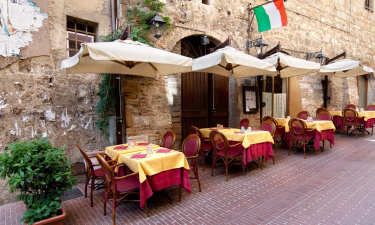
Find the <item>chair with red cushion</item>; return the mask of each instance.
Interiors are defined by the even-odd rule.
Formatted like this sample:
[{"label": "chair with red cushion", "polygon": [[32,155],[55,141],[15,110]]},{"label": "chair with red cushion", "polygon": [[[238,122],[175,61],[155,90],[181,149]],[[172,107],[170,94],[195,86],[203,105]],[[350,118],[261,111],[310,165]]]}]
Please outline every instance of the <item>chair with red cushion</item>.
[{"label": "chair with red cushion", "polygon": [[[193,179],[197,179],[198,181],[199,190],[201,193],[201,186],[199,178],[197,163],[197,157],[199,156],[199,152],[201,148],[201,142],[199,136],[194,134],[191,134],[187,136],[183,142],[182,147],[182,151],[189,162],[189,168],[190,166],[189,173],[191,170],[194,174],[194,175]],[[180,192],[181,194],[181,185],[180,187]],[[180,194],[180,199],[181,199],[181,195]]]},{"label": "chair with red cushion", "polygon": [[[306,124],[303,120],[294,118],[290,120],[288,125],[291,133],[291,137],[292,145],[290,145],[288,155],[290,155],[290,151],[292,146],[298,147],[302,147],[304,151],[304,158],[306,158],[306,147],[308,146],[313,146],[314,136],[310,131],[314,131],[307,128]],[[315,153],[316,155],[316,150],[314,147]],[[310,145],[308,144],[312,142],[312,144]]]},{"label": "chair with red cushion", "polygon": [[[217,165],[224,165],[225,167],[226,173],[226,177],[227,181],[229,180],[228,175],[228,166],[231,164],[238,164],[238,161],[242,166],[243,174],[245,174],[245,166],[242,162],[243,148],[242,150],[237,147],[243,143],[237,143],[233,145],[229,145],[229,142],[225,135],[218,131],[211,131],[210,136],[213,147],[214,145],[213,156],[212,172],[211,174],[213,177],[214,166]],[[217,164],[218,160],[223,160],[223,164]]]},{"label": "chair with red cushion", "polygon": [[201,153],[203,172],[205,168],[205,156],[206,158],[211,151],[212,153],[213,147],[210,138],[205,138],[202,134],[197,127],[193,126],[190,126],[189,131],[190,129],[190,134],[194,134],[198,136],[200,138],[201,142],[200,155]]},{"label": "chair with red cushion", "polygon": [[355,132],[356,138],[357,140],[357,131],[358,129],[362,131],[364,137],[365,127],[364,125],[363,127],[363,118],[358,118],[358,113],[355,109],[347,108],[342,111],[342,112],[344,123],[342,133],[342,138],[345,129],[346,127],[347,136],[348,134],[349,127],[353,127],[353,128]]},{"label": "chair with red cushion", "polygon": [[317,108],[316,113],[316,118],[318,118],[320,114],[325,113],[329,113],[329,111],[325,108]]},{"label": "chair with red cushion", "polygon": [[326,113],[322,112],[324,113],[320,113],[317,117],[317,119],[322,120],[328,120],[332,121],[332,115],[328,112]]},{"label": "chair with red cushion", "polygon": [[[95,169],[94,170],[94,166],[99,166],[99,164],[94,164],[91,159],[96,157],[95,155],[91,156],[88,156],[84,149],[78,144],[77,145],[81,153],[84,158],[86,166],[86,171],[85,192],[85,199],[87,196],[87,188],[90,182],[90,189],[91,187],[90,195],[91,207],[93,207],[93,191],[101,186],[103,186],[104,182],[104,173],[102,169],[101,168]],[[106,159],[110,159],[109,158],[105,153],[99,153],[102,155],[106,156]],[[110,160],[107,162],[115,162],[114,160]],[[95,182],[95,181],[99,181],[100,182]]]},{"label": "chair with red cushion", "polygon": [[276,153],[277,151],[276,146],[278,141],[284,143],[283,138],[284,140],[285,131],[285,127],[283,126],[278,125],[278,124],[277,120],[270,116],[265,116],[262,121],[262,122],[267,121],[272,121],[275,125],[276,129],[274,139],[275,143],[275,147],[274,149]]},{"label": "chair with red cushion", "polygon": [[369,105],[365,107],[365,111],[375,111],[375,105]]},{"label": "chair with red cushion", "polygon": [[176,136],[175,138],[175,133],[171,130],[168,131],[164,134],[162,138],[162,142],[161,147],[163,147],[169,149],[173,149],[174,147]]},{"label": "chair with red cushion", "polygon": [[310,113],[307,111],[302,111],[297,114],[297,118],[305,120],[307,120],[308,117],[310,117]]},{"label": "chair with red cushion", "polygon": [[[275,148],[276,150],[276,139],[275,141],[276,133],[276,127],[274,123],[270,120],[266,120],[261,123],[259,130],[266,131],[270,132],[270,133],[274,140]],[[261,169],[263,169],[264,160],[264,156],[262,156],[262,162]],[[275,164],[275,158],[273,155],[273,164]]]},{"label": "chair with red cushion", "polygon": [[348,104],[345,108],[346,109],[352,109],[356,110],[356,105],[352,104]]},{"label": "chair with red cushion", "polygon": [[246,129],[251,126],[250,120],[247,118],[245,118],[240,121],[239,128],[244,127]]},{"label": "chair with red cushion", "polygon": [[[125,166],[125,164],[118,164],[111,167],[104,158],[98,153],[96,156],[101,167],[104,173],[105,181],[105,187],[104,210],[104,215],[106,215],[106,204],[108,200],[112,199],[113,201],[112,217],[113,221],[113,225],[115,225],[115,212],[116,208],[120,202],[124,201],[139,202],[140,200],[132,198],[128,200],[124,198],[130,195],[140,195],[139,191],[140,185],[138,173],[132,173],[121,177],[117,177],[113,171],[114,168],[122,166]],[[145,202],[146,215],[149,216],[148,208],[147,206],[147,202]]]}]

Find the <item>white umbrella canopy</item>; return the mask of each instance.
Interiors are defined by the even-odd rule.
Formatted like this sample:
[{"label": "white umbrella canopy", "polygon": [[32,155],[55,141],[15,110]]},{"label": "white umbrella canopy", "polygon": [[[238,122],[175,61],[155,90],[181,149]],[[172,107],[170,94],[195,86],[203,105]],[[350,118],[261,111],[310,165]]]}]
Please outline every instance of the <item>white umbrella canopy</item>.
[{"label": "white umbrella canopy", "polygon": [[281,78],[291,77],[310,73],[319,71],[320,67],[319,63],[312,62],[305,60],[293,57],[280,52],[278,52],[264,59],[263,60],[270,63],[276,67],[279,72]]},{"label": "white umbrella canopy", "polygon": [[259,59],[227,45],[226,47],[219,49],[214,52],[204,56],[194,59],[193,60],[193,65],[192,70],[198,72],[205,72],[222,75],[228,77],[233,73],[234,78],[243,78],[262,75],[276,75],[277,73],[276,68],[272,65]]},{"label": "white umbrella canopy", "polygon": [[375,72],[374,71],[374,70],[366,66],[362,65],[362,62],[349,59],[345,59],[338,61],[321,67],[320,72],[324,75],[338,77],[347,77],[363,75],[371,73]]},{"label": "white umbrella canopy", "polygon": [[117,40],[112,42],[106,42],[84,43],[78,53],[72,57],[61,62],[61,69],[67,68],[66,69],[68,73],[100,73],[123,74],[136,75],[155,78],[157,74],[162,75],[184,72],[191,72],[192,66],[192,59],[188,57],[183,56],[146,45],[136,41],[128,40]]}]

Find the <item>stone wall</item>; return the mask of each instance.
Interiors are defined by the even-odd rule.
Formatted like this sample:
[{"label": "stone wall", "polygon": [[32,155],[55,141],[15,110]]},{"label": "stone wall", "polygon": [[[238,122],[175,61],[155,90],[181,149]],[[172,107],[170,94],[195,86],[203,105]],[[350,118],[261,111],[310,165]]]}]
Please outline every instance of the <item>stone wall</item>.
[{"label": "stone wall", "polygon": [[[99,23],[97,35],[107,35],[110,31],[110,1],[92,0],[84,0],[80,1],[68,0],[64,1],[56,0],[49,0],[48,20],[49,24],[49,38],[51,55],[35,57],[21,60],[8,66],[0,71],[0,149],[2,154],[7,145],[15,141],[24,141],[40,135],[47,136],[54,146],[61,147],[66,144],[66,155],[74,162],[82,162],[83,158],[75,145],[79,142],[85,149],[98,149],[100,144],[102,149],[109,144],[100,135],[95,126],[95,107],[98,101],[97,95],[100,78],[99,74],[68,74],[63,70],[59,70],[61,61],[67,58],[66,43],[66,17],[71,16]],[[6,194],[9,188],[3,187],[6,181],[0,181],[0,205],[16,200],[14,195]]]}]

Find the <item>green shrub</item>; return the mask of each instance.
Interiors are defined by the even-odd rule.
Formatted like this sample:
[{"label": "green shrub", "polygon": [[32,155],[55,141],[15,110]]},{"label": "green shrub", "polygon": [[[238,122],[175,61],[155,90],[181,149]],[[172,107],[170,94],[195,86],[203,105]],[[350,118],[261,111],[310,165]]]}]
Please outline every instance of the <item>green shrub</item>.
[{"label": "green shrub", "polygon": [[8,185],[11,193],[19,191],[18,199],[23,201],[27,205],[27,209],[20,222],[24,222],[30,224],[45,219],[56,216],[61,208],[60,199],[62,194],[67,190],[71,190],[73,185],[78,181],[73,177],[72,172],[71,165],[65,155],[65,146],[61,148],[53,147],[50,143],[47,138],[36,137],[35,141],[16,142],[8,146],[4,153],[0,155],[0,175],[1,179],[9,178],[5,185]]}]

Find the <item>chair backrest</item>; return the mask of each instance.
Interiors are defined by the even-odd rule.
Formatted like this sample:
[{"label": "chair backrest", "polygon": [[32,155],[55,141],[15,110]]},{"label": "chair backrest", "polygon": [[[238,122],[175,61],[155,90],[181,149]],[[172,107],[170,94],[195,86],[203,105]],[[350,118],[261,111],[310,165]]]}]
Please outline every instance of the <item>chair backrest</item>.
[{"label": "chair backrest", "polygon": [[365,111],[375,111],[375,105],[368,105],[367,107],[366,105]]},{"label": "chair backrest", "polygon": [[297,135],[302,135],[304,136],[306,132],[307,127],[304,121],[300,119],[294,118],[295,119],[291,119],[288,124],[291,134],[293,137]]},{"label": "chair backrest", "polygon": [[356,109],[356,105],[352,104],[348,104],[345,108],[346,109],[354,109],[355,110]]},{"label": "chair backrest", "polygon": [[317,108],[316,111],[316,118],[318,118],[320,114],[325,113],[329,113],[329,111],[325,108]]},{"label": "chair backrest", "polygon": [[327,113],[320,113],[317,117],[317,119],[322,120],[331,120],[332,122],[332,116],[329,112]]},{"label": "chair backrest", "polygon": [[93,171],[93,164],[90,158],[82,147],[78,144],[77,145],[77,146],[79,149],[85,161],[86,167],[86,171],[91,172],[89,171]]},{"label": "chair backrest", "polygon": [[217,152],[224,150],[226,151],[226,156],[228,150],[229,142],[225,135],[218,131],[211,131],[210,133],[210,137],[212,144],[214,148],[214,154],[217,155]]},{"label": "chair backrest", "polygon": [[250,120],[247,118],[245,118],[241,120],[239,126],[240,129],[242,126],[246,129],[250,126],[251,126]]},{"label": "chair backrest", "polygon": [[310,117],[310,113],[307,111],[302,111],[297,114],[297,118],[305,120],[307,120],[308,117]]},{"label": "chair backrest", "polygon": [[176,139],[175,134],[172,130],[167,131],[165,134],[164,134],[162,138],[162,142],[161,146],[165,148],[172,149],[174,148],[175,140]]},{"label": "chair backrest", "polygon": [[354,122],[355,124],[357,123],[358,113],[355,109],[347,108],[342,111],[342,114],[344,118],[344,124],[346,124],[348,122]]},{"label": "chair backrest", "polygon": [[272,137],[274,137],[276,132],[276,127],[273,121],[269,120],[267,120],[262,122],[259,129],[263,131],[269,131]]},{"label": "chair backrest", "polygon": [[104,158],[99,154],[97,154],[96,157],[104,173],[106,185],[106,188],[111,188],[114,183],[115,176],[114,172]]},{"label": "chair backrest", "polygon": [[275,125],[277,128],[278,124],[277,120],[270,116],[265,116],[264,118],[263,116],[262,122],[267,121],[272,121]]},{"label": "chair backrest", "polygon": [[201,141],[198,135],[194,134],[189,134],[184,140],[182,144],[182,151],[185,155],[187,157],[195,156],[199,154],[198,153],[200,149]]}]

